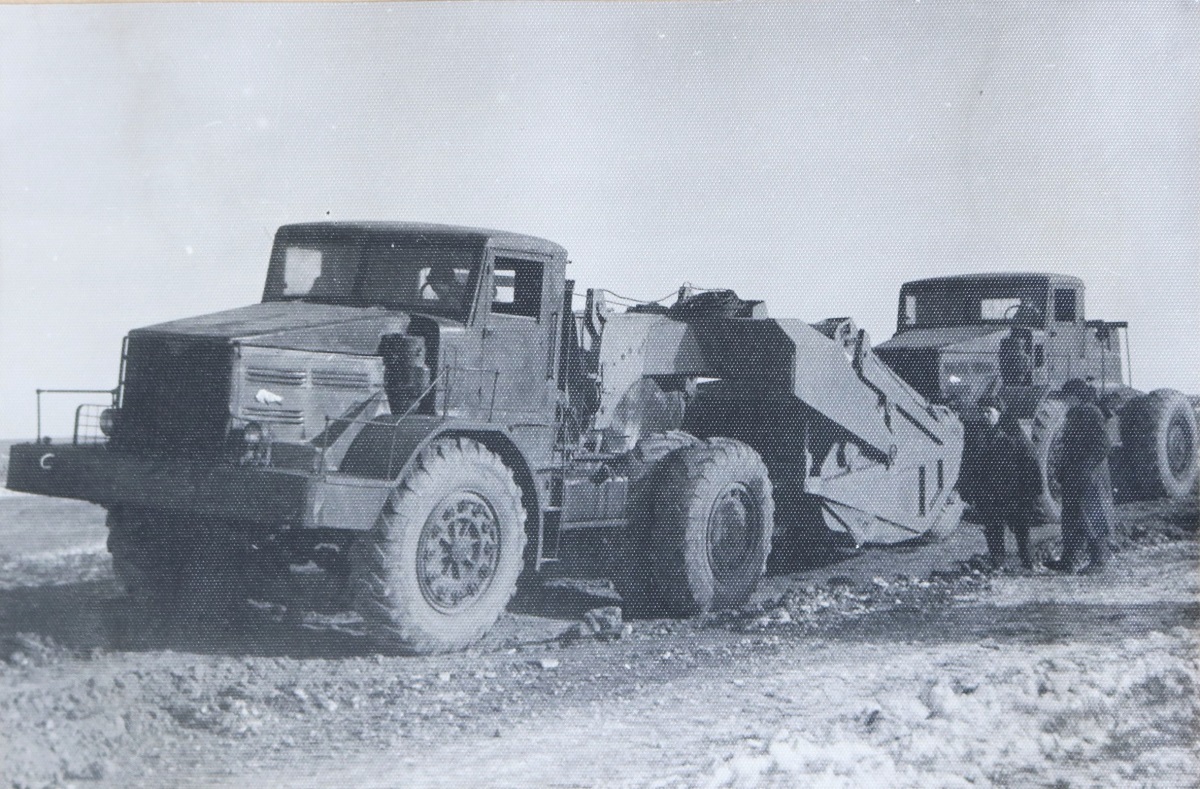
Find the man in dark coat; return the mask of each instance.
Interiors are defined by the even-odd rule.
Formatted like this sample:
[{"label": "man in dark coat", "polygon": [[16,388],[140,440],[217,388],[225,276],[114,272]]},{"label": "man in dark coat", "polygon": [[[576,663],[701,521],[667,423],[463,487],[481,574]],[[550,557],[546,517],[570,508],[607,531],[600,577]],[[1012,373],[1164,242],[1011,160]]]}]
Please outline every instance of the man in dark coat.
[{"label": "man in dark coat", "polygon": [[995,397],[986,397],[980,401],[987,423],[978,438],[971,461],[970,483],[964,497],[973,506],[984,527],[990,562],[994,568],[1002,567],[1005,560],[1006,529],[1012,531],[1016,539],[1019,561],[1027,570],[1035,567],[1028,534],[1036,519],[1036,504],[1042,492],[1042,477],[1033,447],[1016,420],[1004,416],[1004,402]]},{"label": "man in dark coat", "polygon": [[1108,458],[1111,448],[1105,428],[1105,418],[1098,405],[1095,389],[1083,380],[1074,379],[1064,384],[1062,391],[1069,406],[1064,427],[1062,454],[1059,472],[1062,494],[1062,527],[1063,553],[1059,559],[1047,564],[1051,569],[1068,572],[1092,573],[1101,571],[1106,564],[1109,534],[1114,515],[1111,479]]}]

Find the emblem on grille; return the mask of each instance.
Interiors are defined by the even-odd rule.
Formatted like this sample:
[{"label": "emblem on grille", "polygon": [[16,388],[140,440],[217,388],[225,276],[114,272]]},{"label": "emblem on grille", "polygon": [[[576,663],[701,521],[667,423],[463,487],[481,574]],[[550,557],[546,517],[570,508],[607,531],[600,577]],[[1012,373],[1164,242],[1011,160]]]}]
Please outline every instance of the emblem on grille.
[{"label": "emblem on grille", "polygon": [[266,389],[261,389],[256,393],[255,398],[256,402],[266,405],[277,405],[283,403],[283,398],[280,396]]}]

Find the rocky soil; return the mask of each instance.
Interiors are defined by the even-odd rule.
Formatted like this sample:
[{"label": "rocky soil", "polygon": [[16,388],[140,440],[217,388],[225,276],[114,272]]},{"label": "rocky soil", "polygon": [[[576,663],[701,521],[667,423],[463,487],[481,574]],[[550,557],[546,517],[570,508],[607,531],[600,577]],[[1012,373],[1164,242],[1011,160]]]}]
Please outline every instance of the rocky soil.
[{"label": "rocky soil", "polygon": [[0,786],[602,786],[606,787],[917,786],[1196,786],[1199,774],[1197,621],[1200,616],[1196,503],[1123,505],[1122,551],[1106,575],[1068,578],[1044,573],[983,573],[970,559],[983,548],[978,529],[968,524],[944,542],[816,558],[768,578],[750,610],[689,621],[622,621],[618,601],[604,584],[554,583],[519,598],[488,640],[468,653],[432,658],[375,655],[357,632],[353,615],[314,611],[322,580],[302,574],[293,579],[296,604],[248,603],[239,621],[200,630],[144,619],[119,592],[104,550],[103,513],[91,506],[25,496],[0,497]]}]

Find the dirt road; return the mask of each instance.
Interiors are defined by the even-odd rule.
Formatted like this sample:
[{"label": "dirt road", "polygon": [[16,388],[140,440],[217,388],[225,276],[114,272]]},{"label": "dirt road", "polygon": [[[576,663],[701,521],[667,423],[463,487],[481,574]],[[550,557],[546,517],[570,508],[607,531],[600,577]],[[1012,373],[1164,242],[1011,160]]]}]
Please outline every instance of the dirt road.
[{"label": "dirt road", "polygon": [[[963,562],[983,547],[978,531],[968,526],[942,543],[822,559],[767,579],[752,611],[689,622],[639,621],[616,641],[560,637],[586,610],[615,603],[601,586],[556,586],[519,599],[488,641],[471,652],[436,659],[373,655],[348,617],[253,605],[242,621],[206,633],[142,621],[119,594],[104,552],[102,512],[91,507],[31,497],[5,497],[0,506],[0,786],[637,786],[1195,786],[1200,767],[1196,741],[1198,585],[1195,501],[1183,506],[1128,505],[1122,511],[1134,539],[1107,575],[1084,578],[1021,574],[983,575],[963,570]],[[320,581],[300,577],[296,588],[316,594]]]}]

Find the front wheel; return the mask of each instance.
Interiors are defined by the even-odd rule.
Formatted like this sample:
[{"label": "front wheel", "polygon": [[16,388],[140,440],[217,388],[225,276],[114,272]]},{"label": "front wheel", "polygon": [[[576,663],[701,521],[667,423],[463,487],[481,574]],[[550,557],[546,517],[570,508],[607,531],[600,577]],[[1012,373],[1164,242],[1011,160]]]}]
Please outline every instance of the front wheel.
[{"label": "front wheel", "polygon": [[370,638],[386,649],[415,654],[433,654],[465,648],[482,637],[502,613],[514,593],[523,564],[525,512],[519,488],[504,461],[481,444],[465,437],[437,440],[423,451],[409,474],[399,482],[372,531],[357,538],[351,550],[351,582],[356,608],[364,619]]},{"label": "front wheel", "polygon": [[135,507],[115,507],[109,510],[106,523],[108,528],[107,547],[112,558],[114,573],[126,592],[144,607],[168,608],[174,605],[180,589],[185,565],[192,549],[189,541],[183,541],[179,529],[173,529],[165,513]]},{"label": "front wheel", "polygon": [[668,615],[687,616],[740,607],[749,599],[766,569],[774,524],[773,490],[766,467],[758,453],[745,444],[730,439],[716,438],[675,451],[669,458],[664,481],[655,500],[653,533],[654,561],[653,583],[656,601]]},{"label": "front wheel", "polygon": [[166,616],[183,625],[231,616],[253,586],[248,562],[249,548],[244,532],[230,528],[229,524],[197,521],[185,513],[130,507],[116,507],[109,511],[107,546],[112,557],[114,574],[137,606],[147,613]]}]

